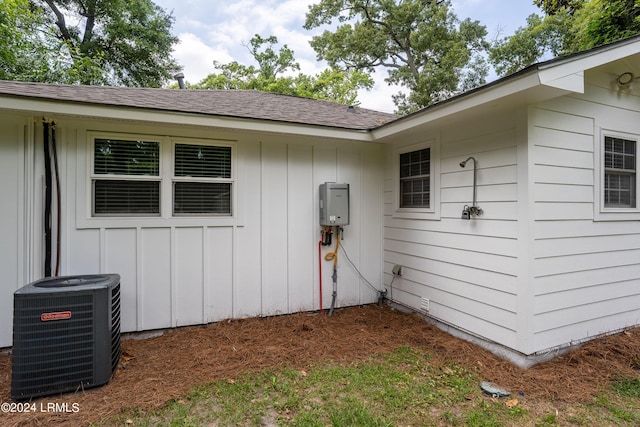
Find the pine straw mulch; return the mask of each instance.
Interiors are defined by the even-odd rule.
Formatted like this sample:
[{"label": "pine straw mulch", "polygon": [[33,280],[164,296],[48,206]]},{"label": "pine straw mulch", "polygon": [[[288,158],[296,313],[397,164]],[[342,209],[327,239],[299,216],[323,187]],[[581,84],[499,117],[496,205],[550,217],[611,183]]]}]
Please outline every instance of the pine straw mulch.
[{"label": "pine straw mulch", "polygon": [[[118,414],[122,409],[136,407],[147,410],[160,408],[173,398],[187,394],[192,387],[219,379],[232,379],[244,373],[269,368],[309,369],[314,363],[330,360],[343,364],[358,361],[405,346],[430,354],[433,365],[452,363],[480,374],[482,378],[515,392],[523,392],[529,402],[540,400],[570,403],[576,403],[590,399],[617,375],[637,376],[640,359],[640,328],[595,340],[551,361],[523,370],[468,342],[455,338],[427,323],[420,316],[373,305],[338,310],[331,317],[314,313],[304,313],[273,317],[226,321],[208,325],[171,330],[160,336],[141,340],[125,339],[122,344],[126,357],[109,383],[103,387],[34,400],[38,408],[48,402],[78,404],[80,409],[77,413],[50,413],[38,411],[32,414],[14,414],[0,413],[0,425],[5,426],[48,425],[83,425]],[[10,355],[0,355],[0,402],[10,402]]]}]

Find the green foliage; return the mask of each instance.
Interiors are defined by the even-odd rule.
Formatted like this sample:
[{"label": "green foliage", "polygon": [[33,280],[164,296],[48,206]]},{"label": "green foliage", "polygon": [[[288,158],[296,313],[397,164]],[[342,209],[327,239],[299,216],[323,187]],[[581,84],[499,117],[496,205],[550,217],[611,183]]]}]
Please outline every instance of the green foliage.
[{"label": "green foliage", "polygon": [[[66,82],[69,78],[70,73],[76,72],[77,67],[72,69],[71,64],[57,53],[65,48],[65,44],[54,38],[47,32],[46,21],[45,17],[40,9],[32,7],[29,0],[2,0],[0,4],[0,79],[9,80],[40,81],[57,81]],[[79,64],[91,69],[91,63]]]},{"label": "green foliage", "polygon": [[311,44],[320,60],[325,60],[332,66],[348,69],[371,71],[379,66],[388,69],[387,83],[405,87],[408,92],[399,93],[393,97],[399,113],[405,114],[427,106],[484,83],[487,73],[487,68],[481,54],[488,46],[485,41],[486,29],[476,21],[465,20],[460,22],[452,12],[450,1],[435,1],[413,0],[402,1],[386,0],[323,0],[311,6],[306,17],[305,28],[310,29],[337,22],[339,26],[333,31],[325,30],[322,34],[313,38]]},{"label": "green foliage", "polygon": [[570,29],[571,15],[564,11],[545,18],[535,14],[530,15],[527,19],[527,25],[518,29],[511,37],[496,41],[489,53],[489,60],[498,75],[509,75],[538,61],[543,57],[563,55],[571,37]]},{"label": "green foliage", "polygon": [[527,25],[518,29],[512,37],[496,41],[493,45],[489,55],[490,61],[500,75],[510,74],[548,57],[572,53],[588,49],[634,35],[640,34],[640,0],[536,0],[535,4],[541,7],[548,16],[531,15],[527,20]]},{"label": "green foliage", "polygon": [[576,35],[575,43],[572,50],[583,50],[635,35],[640,33],[640,1],[636,0],[589,0],[584,3],[582,8],[574,15],[573,31]]},{"label": "green foliage", "polygon": [[0,4],[0,57],[3,61],[1,77],[6,79],[62,83],[158,87],[180,68],[170,54],[177,38],[171,35],[172,18],[150,0],[3,0]]},{"label": "green foliage", "polygon": [[636,378],[626,378],[622,377],[624,378],[619,378],[612,382],[611,386],[614,391],[623,396],[628,397],[640,398],[640,379]]},{"label": "green foliage", "polygon": [[38,24],[38,16],[32,13],[28,6],[28,0],[7,0],[0,3],[0,79],[8,79],[15,75],[23,75],[29,70],[32,57],[19,55],[18,52],[23,51],[32,51],[37,47],[28,36]]},{"label": "green foliage", "polygon": [[582,6],[583,0],[534,0],[533,3],[543,11],[547,15],[554,15],[563,11],[571,13],[578,9]]},{"label": "green foliage", "polygon": [[242,65],[235,61],[225,64],[214,61],[214,67],[221,72],[211,74],[197,84],[188,86],[195,89],[246,90],[256,90],[317,99],[323,99],[350,105],[358,105],[357,96],[358,89],[370,89],[373,85],[373,81],[369,75],[357,70],[347,71],[334,68],[327,69],[316,75],[312,76],[302,73],[294,74],[301,69],[299,65],[295,60],[294,52],[285,45],[276,52],[274,48],[278,41],[275,36],[264,38],[256,34],[250,41],[248,48],[258,65]]}]

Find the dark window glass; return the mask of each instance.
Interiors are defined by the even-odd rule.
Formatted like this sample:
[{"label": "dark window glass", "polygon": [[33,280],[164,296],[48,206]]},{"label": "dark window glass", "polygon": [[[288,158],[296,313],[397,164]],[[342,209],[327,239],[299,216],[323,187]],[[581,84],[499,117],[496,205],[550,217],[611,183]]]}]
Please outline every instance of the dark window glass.
[{"label": "dark window glass", "polygon": [[612,137],[605,137],[604,158],[605,175],[604,178],[604,201],[605,207],[632,208],[636,208],[636,141]]},{"label": "dark window glass", "polygon": [[201,214],[224,215],[231,215],[231,183],[191,182],[174,182],[174,215]]},{"label": "dark window glass", "polygon": [[99,174],[157,176],[159,175],[159,142],[131,141],[107,139],[96,139],[94,145],[94,173]]},{"label": "dark window glass", "polygon": [[400,208],[430,208],[430,148],[400,154]]},{"label": "dark window glass", "polygon": [[93,185],[94,215],[160,215],[160,181],[138,181],[116,180],[94,180]]},{"label": "dark window glass", "polygon": [[230,178],[231,178],[231,147],[218,146],[196,145],[176,144],[175,149],[175,176],[180,177]]}]

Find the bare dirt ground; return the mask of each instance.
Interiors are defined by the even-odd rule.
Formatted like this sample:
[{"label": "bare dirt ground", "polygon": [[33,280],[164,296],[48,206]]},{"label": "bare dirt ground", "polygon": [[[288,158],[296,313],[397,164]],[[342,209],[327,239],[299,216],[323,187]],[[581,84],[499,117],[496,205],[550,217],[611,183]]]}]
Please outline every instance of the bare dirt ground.
[{"label": "bare dirt ground", "polygon": [[[141,340],[125,339],[122,344],[125,354],[112,380],[103,387],[33,400],[39,409],[34,413],[0,413],[0,426],[85,425],[117,414],[123,409],[136,407],[146,410],[160,408],[172,399],[187,394],[192,387],[220,379],[231,379],[245,373],[270,368],[308,369],[315,363],[328,360],[343,363],[359,361],[406,345],[432,354],[434,364],[453,363],[479,373],[482,378],[517,393],[523,392],[529,402],[575,403],[590,399],[616,375],[636,376],[640,367],[640,329],[631,329],[619,334],[595,340],[551,361],[523,370],[470,343],[455,338],[426,323],[420,316],[372,305],[338,310],[330,317],[325,314],[311,313],[228,321],[202,326],[169,330],[161,336]],[[10,402],[10,355],[0,355],[0,402]],[[51,402],[78,408],[77,412],[51,412],[41,411]]]}]

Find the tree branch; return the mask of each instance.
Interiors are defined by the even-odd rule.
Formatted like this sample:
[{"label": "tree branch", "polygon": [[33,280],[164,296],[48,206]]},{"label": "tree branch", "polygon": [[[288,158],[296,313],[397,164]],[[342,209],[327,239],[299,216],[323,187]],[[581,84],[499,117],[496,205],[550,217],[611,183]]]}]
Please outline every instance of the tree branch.
[{"label": "tree branch", "polygon": [[90,6],[87,8],[83,3],[82,6],[84,15],[87,19],[85,25],[85,29],[82,42],[82,45],[86,45],[92,40],[93,36],[93,31],[95,23],[95,2],[90,2]]},{"label": "tree branch", "polygon": [[52,0],[44,0],[56,16],[57,20],[56,23],[61,33],[61,39],[70,43],[75,46],[74,39],[66,26],[65,18],[61,11],[60,11]]}]

